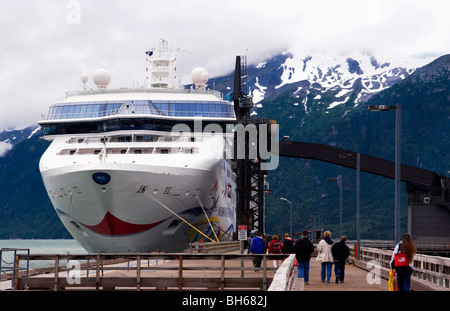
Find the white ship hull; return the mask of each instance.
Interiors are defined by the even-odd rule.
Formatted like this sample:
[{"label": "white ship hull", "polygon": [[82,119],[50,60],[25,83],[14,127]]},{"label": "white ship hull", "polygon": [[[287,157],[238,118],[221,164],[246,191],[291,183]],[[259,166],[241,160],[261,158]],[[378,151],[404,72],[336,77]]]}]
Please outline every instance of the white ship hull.
[{"label": "white ship hull", "polygon": [[195,241],[230,240],[235,228],[235,179],[227,161],[223,158],[224,138],[207,138],[203,143],[200,154],[142,154],[118,155],[110,154],[106,157],[98,154],[92,155],[80,154],[62,155],[64,148],[73,146],[64,138],[56,139],[42,157],[40,167],[44,184],[54,207],[62,222],[70,233],[88,252],[120,252],[181,251],[187,248],[188,243]]}]

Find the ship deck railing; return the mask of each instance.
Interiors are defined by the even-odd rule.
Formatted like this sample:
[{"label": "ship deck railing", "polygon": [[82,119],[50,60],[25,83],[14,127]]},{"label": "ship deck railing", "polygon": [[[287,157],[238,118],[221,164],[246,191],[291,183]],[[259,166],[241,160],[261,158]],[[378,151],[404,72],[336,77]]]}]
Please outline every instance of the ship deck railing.
[{"label": "ship deck railing", "polygon": [[190,94],[210,94],[215,96],[220,99],[223,99],[223,94],[217,90],[203,89],[187,89],[165,88],[121,88],[117,89],[91,89],[79,91],[70,91],[66,92],[66,97],[76,96],[80,95],[103,94],[111,94],[134,93],[167,93]]}]

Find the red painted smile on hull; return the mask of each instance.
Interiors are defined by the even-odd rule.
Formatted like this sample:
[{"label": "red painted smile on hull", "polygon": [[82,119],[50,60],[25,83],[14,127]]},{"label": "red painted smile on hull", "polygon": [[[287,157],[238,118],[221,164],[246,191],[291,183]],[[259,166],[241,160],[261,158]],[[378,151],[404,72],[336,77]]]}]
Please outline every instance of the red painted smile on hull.
[{"label": "red painted smile on hull", "polygon": [[99,234],[116,236],[117,235],[124,235],[136,233],[150,229],[158,225],[166,220],[166,219],[150,224],[135,224],[124,221],[107,212],[105,216],[101,222],[96,225],[88,225],[81,223],[84,226],[94,232]]}]

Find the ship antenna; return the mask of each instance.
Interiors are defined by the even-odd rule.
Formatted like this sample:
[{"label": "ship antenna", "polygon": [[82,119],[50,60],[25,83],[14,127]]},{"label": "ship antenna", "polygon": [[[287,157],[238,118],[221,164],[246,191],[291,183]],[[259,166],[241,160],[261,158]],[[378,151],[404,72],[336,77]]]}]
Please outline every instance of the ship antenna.
[{"label": "ship antenna", "polygon": [[81,81],[83,84],[83,90],[86,91],[86,84],[88,80],[88,75],[84,73],[84,75],[83,73],[81,77]]},{"label": "ship antenna", "polygon": [[161,38],[158,49],[153,49],[146,52],[146,55],[150,57],[146,60],[151,63],[150,73],[151,71],[150,82],[150,88],[173,88],[173,67],[175,66],[173,53],[169,49],[168,43],[165,39]]},{"label": "ship antenna", "polygon": [[147,72],[150,71],[149,83],[151,88],[173,88],[178,86],[182,83],[177,83],[176,66],[176,59],[178,53],[187,53],[188,55],[192,55],[192,53],[188,51],[182,51],[179,49],[169,49],[169,43],[164,38],[160,38],[158,49],[154,48],[145,52],[148,57],[146,60],[151,63],[150,68],[146,68]]}]

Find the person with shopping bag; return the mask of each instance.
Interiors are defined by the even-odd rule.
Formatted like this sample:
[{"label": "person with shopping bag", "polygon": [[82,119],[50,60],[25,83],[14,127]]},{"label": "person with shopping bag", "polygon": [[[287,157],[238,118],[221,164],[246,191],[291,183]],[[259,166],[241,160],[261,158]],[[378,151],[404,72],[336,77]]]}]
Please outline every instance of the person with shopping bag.
[{"label": "person with shopping bag", "polygon": [[397,278],[398,290],[401,291],[410,291],[410,281],[414,265],[414,256],[417,250],[415,245],[410,234],[407,233],[403,235],[402,242],[398,243],[394,249],[390,263],[391,268],[395,269],[396,274]]},{"label": "person with shopping bag", "polygon": [[391,268],[389,273],[388,286],[389,291],[398,291],[397,283],[395,274],[394,269]]}]

